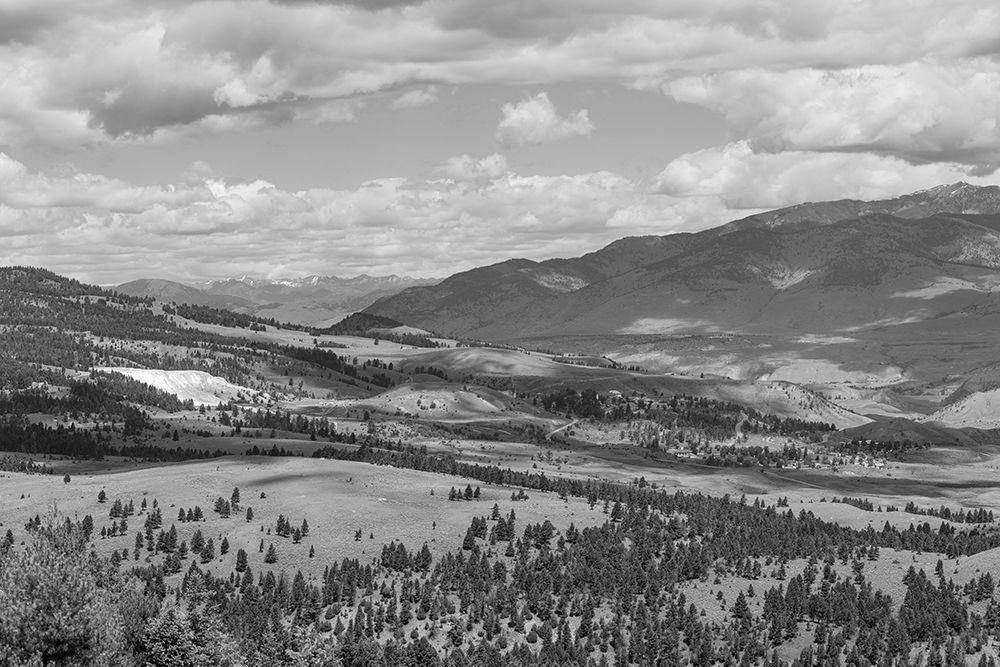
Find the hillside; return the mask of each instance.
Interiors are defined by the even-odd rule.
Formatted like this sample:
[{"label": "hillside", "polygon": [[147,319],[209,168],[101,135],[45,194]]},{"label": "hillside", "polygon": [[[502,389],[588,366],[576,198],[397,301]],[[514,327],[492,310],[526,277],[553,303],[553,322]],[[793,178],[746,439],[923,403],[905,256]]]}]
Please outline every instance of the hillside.
[{"label": "hillside", "polygon": [[[784,379],[799,382],[947,382],[957,372],[980,372],[979,384],[996,382],[995,366],[1000,356],[981,344],[990,338],[1000,316],[1000,188],[954,184],[886,201],[869,202],[847,201],[805,204],[751,217],[695,234],[627,238],[582,257],[538,262],[514,260],[459,273],[434,286],[411,288],[375,303],[365,311],[443,334],[552,349],[571,344],[576,351],[611,355],[624,362],[749,379]],[[681,336],[756,336],[756,342],[734,350],[724,345],[678,347]],[[934,363],[948,350],[957,366]],[[915,341],[927,341],[917,354]]]},{"label": "hillside", "polygon": [[192,401],[195,406],[213,406],[243,397],[245,401],[258,393],[248,388],[235,385],[223,379],[202,371],[175,371],[152,369],[142,369],[122,367],[96,367],[97,371],[114,372],[122,374],[166,393],[176,395],[180,401]]},{"label": "hillside", "polygon": [[[534,336],[584,333],[597,335],[737,331],[775,334],[856,330],[929,319],[968,309],[995,312],[990,290],[1000,283],[1000,236],[997,215],[939,215],[911,220],[880,214],[820,225],[798,222],[772,229],[750,227],[719,233],[713,230],[667,243],[660,240],[643,242],[657,251],[636,260],[636,265],[614,264],[622,272],[602,277],[593,267],[595,256],[539,263],[517,260],[458,274],[433,287],[414,288],[378,301],[366,311],[426,329],[493,340],[510,340]],[[594,256],[615,250],[610,246]]]},{"label": "hillside", "polygon": [[957,401],[940,409],[928,417],[928,421],[936,422],[948,426],[954,426],[971,427],[981,429],[1000,429],[1000,389],[992,389],[985,391],[972,393]]}]

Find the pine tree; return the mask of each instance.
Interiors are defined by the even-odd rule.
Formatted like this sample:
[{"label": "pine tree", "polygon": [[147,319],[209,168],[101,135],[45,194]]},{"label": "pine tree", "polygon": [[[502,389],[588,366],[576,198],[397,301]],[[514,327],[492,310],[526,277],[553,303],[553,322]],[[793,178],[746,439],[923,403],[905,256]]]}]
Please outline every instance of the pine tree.
[{"label": "pine tree", "polygon": [[191,539],[190,544],[191,551],[196,553],[200,553],[203,548],[205,543],[205,539],[200,529],[194,533]]},{"label": "pine tree", "polygon": [[277,562],[278,558],[276,550],[273,544],[270,544],[266,556],[265,554],[264,562],[268,564],[273,564]]},{"label": "pine tree", "polygon": [[237,550],[236,559],[235,570],[241,573],[245,572],[248,566],[248,559],[246,551],[241,548]]},{"label": "pine tree", "polygon": [[215,550],[213,541],[210,537],[201,549],[201,562],[206,563],[211,562],[215,557]]},{"label": "pine tree", "polygon": [[732,614],[735,619],[745,619],[749,614],[749,607],[744,592],[741,591],[738,596],[732,608]]}]

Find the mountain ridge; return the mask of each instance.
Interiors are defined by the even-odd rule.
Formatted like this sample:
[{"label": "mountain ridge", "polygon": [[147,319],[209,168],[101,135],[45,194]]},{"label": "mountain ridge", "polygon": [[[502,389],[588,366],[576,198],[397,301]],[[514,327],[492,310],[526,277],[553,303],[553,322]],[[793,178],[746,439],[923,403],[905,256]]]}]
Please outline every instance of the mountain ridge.
[{"label": "mountain ridge", "polygon": [[[779,295],[809,288],[894,289],[890,294],[923,289],[941,277],[968,282],[971,290],[991,285],[990,279],[968,281],[961,266],[993,272],[1000,268],[1000,186],[977,187],[959,183],[880,202],[841,201],[797,206],[746,218],[702,232],[653,237],[627,237],[582,257],[538,262],[516,259],[455,274],[434,286],[411,288],[375,302],[368,310],[416,326],[457,335],[510,340],[517,333],[560,334],[560,322],[573,322],[576,313],[590,312],[589,320],[621,323],[621,316],[631,316],[635,325],[645,309],[650,317],[677,318],[678,311],[692,321],[686,305],[698,296],[703,311],[717,313],[709,304],[725,310],[742,307],[731,299],[708,298],[723,292],[759,292],[741,303],[759,308]],[[626,308],[623,303],[649,290],[673,290],[677,307],[668,307],[661,296],[646,294],[642,302]],[[747,327],[751,321],[723,316],[710,330]],[[666,322],[660,333],[688,330],[703,331],[705,327]],[[855,319],[847,327],[869,324]],[[934,211],[925,217],[903,217]],[[607,327],[592,333],[614,333]],[[968,214],[970,207],[986,213]],[[618,307],[607,310],[618,299]]]},{"label": "mountain ridge", "polygon": [[916,383],[908,389],[934,403],[958,389],[961,375],[983,369],[984,382],[994,381],[1000,354],[993,342],[1000,322],[1000,188],[955,184],[876,204],[860,216],[838,202],[754,216],[701,232],[652,237],[626,237],[584,256],[541,261],[513,260],[458,273],[433,286],[411,288],[375,302],[366,311],[440,334],[543,349],[568,349],[609,355],[620,362],[668,372],[702,373],[748,379],[782,378],[817,384],[852,382],[875,387],[895,383]]}]

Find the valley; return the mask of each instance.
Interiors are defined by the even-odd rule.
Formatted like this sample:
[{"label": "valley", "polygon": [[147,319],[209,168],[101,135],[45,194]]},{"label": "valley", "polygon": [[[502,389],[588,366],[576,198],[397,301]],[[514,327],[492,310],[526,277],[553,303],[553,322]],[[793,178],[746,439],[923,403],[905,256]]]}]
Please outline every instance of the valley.
[{"label": "valley", "polygon": [[[228,302],[155,281],[135,281],[124,291],[100,288],[33,267],[0,267],[0,531],[5,595],[21,595],[38,554],[54,553],[96,591],[86,604],[121,624],[135,608],[142,627],[103,645],[114,655],[151,655],[174,631],[223,664],[539,664],[922,664],[923,656],[962,655],[965,664],[990,664],[997,648],[994,574],[1000,566],[1000,424],[996,415],[1000,357],[995,330],[995,257],[954,246],[963,235],[998,244],[984,215],[942,214],[929,194],[908,202],[935,218],[878,215],[890,241],[864,249],[846,285],[835,271],[858,230],[824,217],[824,206],[740,221],[697,238],[626,239],[582,259],[500,265],[383,295],[369,292],[367,309],[327,321]],[[794,257],[830,255],[814,264],[747,264],[760,234],[761,254],[796,246]],[[907,243],[933,242],[937,257],[903,253],[902,225],[917,225]],[[242,662],[226,663],[216,647],[231,646]],[[738,258],[719,243],[748,248]]]}]

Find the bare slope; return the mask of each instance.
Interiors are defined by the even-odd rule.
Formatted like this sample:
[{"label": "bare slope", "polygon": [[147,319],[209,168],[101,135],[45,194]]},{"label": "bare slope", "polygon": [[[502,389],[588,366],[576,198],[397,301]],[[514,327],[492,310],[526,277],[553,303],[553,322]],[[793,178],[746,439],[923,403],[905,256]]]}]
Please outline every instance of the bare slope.
[{"label": "bare slope", "polygon": [[953,427],[967,427],[983,429],[1000,429],[1000,388],[973,393],[952,404],[945,406],[928,417],[927,420]]},{"label": "bare slope", "polygon": [[197,405],[213,406],[241,395],[246,398],[256,395],[256,391],[230,383],[226,380],[202,371],[143,369],[123,367],[101,367],[96,370],[113,371],[123,374],[168,393],[177,395],[180,400],[191,400]]}]

